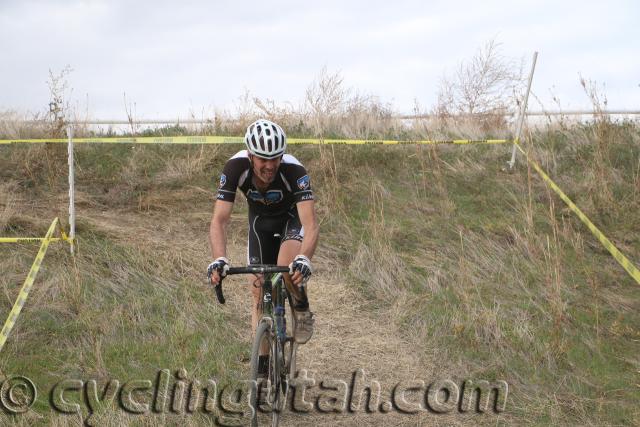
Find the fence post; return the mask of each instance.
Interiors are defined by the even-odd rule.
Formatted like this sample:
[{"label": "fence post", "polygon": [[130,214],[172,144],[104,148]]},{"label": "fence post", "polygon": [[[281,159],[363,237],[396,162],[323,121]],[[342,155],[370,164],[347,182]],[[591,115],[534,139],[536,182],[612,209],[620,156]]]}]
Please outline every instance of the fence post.
[{"label": "fence post", "polygon": [[73,129],[72,125],[68,125],[66,129],[68,138],[68,165],[69,195],[69,221],[70,231],[69,235],[70,241],[70,251],[72,255],[74,255],[75,249],[75,190],[74,185],[75,177],[73,145]]},{"label": "fence post", "polygon": [[519,143],[520,138],[522,130],[524,119],[526,115],[526,111],[534,72],[537,59],[538,51],[534,52],[530,74],[529,76],[527,90],[523,102],[521,106],[519,117],[517,125],[511,159],[508,163],[509,169],[511,170],[515,164],[516,148],[516,144]]}]

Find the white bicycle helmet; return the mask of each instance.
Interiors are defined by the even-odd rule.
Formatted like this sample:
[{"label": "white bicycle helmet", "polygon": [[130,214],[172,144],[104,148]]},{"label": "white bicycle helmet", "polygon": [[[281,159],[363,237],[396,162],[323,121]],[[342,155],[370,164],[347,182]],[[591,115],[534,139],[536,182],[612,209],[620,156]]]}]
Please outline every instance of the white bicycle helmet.
[{"label": "white bicycle helmet", "polygon": [[286,147],[286,136],[282,128],[277,124],[265,119],[260,119],[248,126],[245,136],[245,143],[249,152],[250,153],[259,157],[267,159],[271,159],[276,158],[284,154]]}]

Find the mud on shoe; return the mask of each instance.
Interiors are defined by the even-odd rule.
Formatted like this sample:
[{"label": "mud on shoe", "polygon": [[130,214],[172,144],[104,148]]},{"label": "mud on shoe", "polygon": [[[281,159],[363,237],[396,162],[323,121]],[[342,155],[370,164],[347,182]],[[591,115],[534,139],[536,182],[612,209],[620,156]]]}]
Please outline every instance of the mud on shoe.
[{"label": "mud on shoe", "polygon": [[294,336],[296,343],[303,344],[309,341],[313,334],[315,318],[313,313],[307,309],[308,310],[302,311],[295,311],[296,323],[295,331]]}]

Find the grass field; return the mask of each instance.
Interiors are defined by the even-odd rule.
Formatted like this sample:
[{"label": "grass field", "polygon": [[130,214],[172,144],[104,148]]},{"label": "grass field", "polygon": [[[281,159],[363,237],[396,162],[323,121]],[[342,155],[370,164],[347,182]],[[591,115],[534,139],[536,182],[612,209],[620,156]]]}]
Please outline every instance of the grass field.
[{"label": "grass field", "polygon": [[[301,349],[301,365],[325,377],[362,368],[389,383],[410,379],[503,380],[510,384],[506,409],[503,413],[465,414],[286,414],[289,425],[473,425],[478,424],[631,425],[640,423],[640,286],[622,269],[581,222],[520,158],[512,174],[502,170],[510,154],[510,146],[295,146],[289,150],[310,170],[322,231],[310,297],[319,319],[315,338]],[[51,410],[47,391],[62,379],[96,380],[100,388],[110,381],[155,380],[159,369],[186,370],[187,379],[215,379],[220,386],[245,378],[250,344],[248,294],[241,281],[227,281],[228,306],[218,306],[202,275],[210,259],[207,236],[214,191],[223,164],[241,146],[131,146],[96,145],[76,147],[78,254],[72,259],[65,245],[53,243],[22,313],[0,356],[0,375],[25,375],[37,385],[40,393],[30,412],[16,416],[0,415],[2,425],[80,425],[88,414],[80,392],[68,392],[66,400],[82,404],[82,415],[61,415]],[[529,132],[525,144],[551,177],[636,266],[640,265],[640,129],[637,124],[601,121]],[[66,222],[67,197],[66,146],[16,145],[0,147],[0,236],[41,236],[56,215]],[[0,318],[6,318],[38,248],[35,244],[0,245]],[[89,419],[97,425],[214,425],[212,415],[177,413],[133,415],[106,403]],[[243,264],[246,241],[246,204],[240,201],[235,207],[229,239],[232,261]]]}]

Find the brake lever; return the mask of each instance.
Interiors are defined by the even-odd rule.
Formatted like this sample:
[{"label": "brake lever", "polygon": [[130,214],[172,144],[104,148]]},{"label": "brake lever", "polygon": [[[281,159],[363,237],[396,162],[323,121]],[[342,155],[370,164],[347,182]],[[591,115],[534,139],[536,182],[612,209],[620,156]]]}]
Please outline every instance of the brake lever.
[{"label": "brake lever", "polygon": [[221,279],[218,284],[214,286],[217,298],[220,304],[225,304],[225,300],[222,289],[222,279]]},{"label": "brake lever", "polygon": [[[214,285],[214,289],[219,303],[221,304],[225,304],[225,298],[223,293],[222,286],[223,277],[220,277],[219,281],[217,285]],[[211,278],[209,275],[207,278],[208,283],[211,284]]]}]

